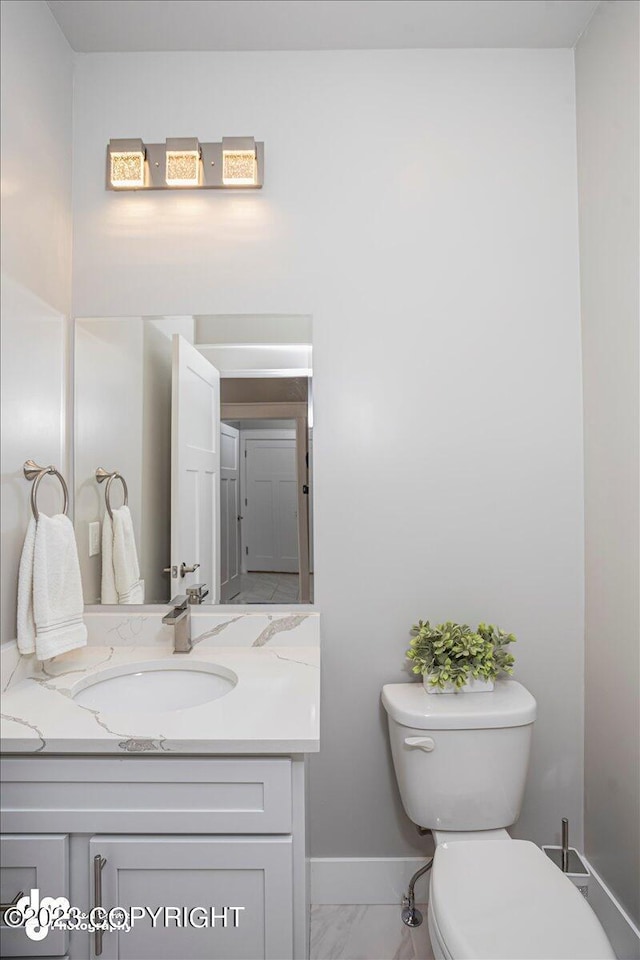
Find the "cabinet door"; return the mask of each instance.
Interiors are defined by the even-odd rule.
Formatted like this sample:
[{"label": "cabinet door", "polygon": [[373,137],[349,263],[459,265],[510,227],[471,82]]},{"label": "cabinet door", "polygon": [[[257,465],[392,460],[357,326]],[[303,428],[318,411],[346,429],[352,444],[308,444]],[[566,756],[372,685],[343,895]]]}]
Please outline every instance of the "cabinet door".
[{"label": "cabinet door", "polygon": [[[117,906],[129,910],[133,907],[148,908],[156,917],[155,922],[147,911],[142,918],[137,910],[131,930],[104,932],[101,957],[105,960],[261,960],[286,960],[292,956],[292,854],[291,837],[161,837],[95,836],[89,844],[92,874],[95,856],[106,859],[102,872],[102,906],[108,910]],[[225,907],[245,908],[235,911],[227,909],[224,923]]]},{"label": "cabinet door", "polygon": [[[46,897],[69,897],[68,872],[68,839],[66,835],[2,835],[0,839],[0,897],[3,904],[12,902],[19,892],[28,897],[32,889],[38,889],[40,901]],[[42,940],[31,940],[23,928],[11,928],[1,924],[0,929],[0,956],[5,957],[41,957],[62,956],[67,951],[68,931],[51,928]]]}]

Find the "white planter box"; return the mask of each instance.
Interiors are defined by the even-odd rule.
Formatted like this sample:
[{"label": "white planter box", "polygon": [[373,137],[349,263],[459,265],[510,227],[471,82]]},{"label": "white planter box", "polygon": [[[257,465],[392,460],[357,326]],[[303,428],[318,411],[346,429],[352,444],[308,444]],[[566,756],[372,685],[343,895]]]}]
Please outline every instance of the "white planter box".
[{"label": "white planter box", "polygon": [[470,693],[491,692],[494,688],[494,682],[471,678],[466,683],[462,688],[458,689],[451,683],[446,684],[444,688],[430,685],[430,675],[423,674],[423,684],[424,688],[428,694],[445,694]]}]

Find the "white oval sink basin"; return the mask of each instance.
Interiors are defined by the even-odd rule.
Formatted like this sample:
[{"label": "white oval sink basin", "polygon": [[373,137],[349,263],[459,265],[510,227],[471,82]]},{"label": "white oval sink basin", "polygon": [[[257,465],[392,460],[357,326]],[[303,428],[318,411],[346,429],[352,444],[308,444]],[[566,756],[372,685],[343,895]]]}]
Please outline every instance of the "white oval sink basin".
[{"label": "white oval sink basin", "polygon": [[221,665],[194,662],[178,664],[174,661],[159,661],[139,664],[129,664],[104,670],[82,681],[71,696],[81,706],[108,713],[155,713],[188,709],[221,698],[233,690],[238,681],[237,675]]}]

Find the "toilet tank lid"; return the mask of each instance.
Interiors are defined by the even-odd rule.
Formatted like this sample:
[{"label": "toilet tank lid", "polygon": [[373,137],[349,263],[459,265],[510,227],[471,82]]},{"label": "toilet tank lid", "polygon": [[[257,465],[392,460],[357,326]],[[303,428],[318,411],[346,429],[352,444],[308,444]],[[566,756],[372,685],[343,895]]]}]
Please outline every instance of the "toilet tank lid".
[{"label": "toilet tank lid", "polygon": [[482,729],[519,726],[533,723],[536,717],[536,701],[526,688],[516,681],[510,680],[496,681],[493,692],[447,694],[427,694],[422,683],[385,684],[382,691],[382,702],[389,716],[401,725],[417,729],[433,730],[440,729]]}]

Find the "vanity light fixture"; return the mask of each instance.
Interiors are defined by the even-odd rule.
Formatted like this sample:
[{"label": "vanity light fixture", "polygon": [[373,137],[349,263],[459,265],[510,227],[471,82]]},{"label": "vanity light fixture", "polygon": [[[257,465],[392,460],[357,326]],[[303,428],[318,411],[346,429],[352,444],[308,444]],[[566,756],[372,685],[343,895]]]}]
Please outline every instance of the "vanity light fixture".
[{"label": "vanity light fixture", "polygon": [[108,174],[108,182],[112,189],[139,189],[145,187],[145,148],[141,139],[113,139],[109,141],[108,156],[109,169]]},{"label": "vanity light fixture", "polygon": [[166,142],[166,182],[167,186],[186,187],[196,187],[200,185],[201,178],[200,174],[201,162],[200,146],[197,138],[168,138]]},{"label": "vanity light fixture", "polygon": [[256,141],[253,137],[224,137],[222,141],[210,143],[199,142],[198,138],[168,138],[165,143],[144,144],[140,139],[110,140],[107,152],[106,188],[110,190],[231,189],[258,189],[263,186],[264,168],[264,143]]},{"label": "vanity light fixture", "polygon": [[224,186],[256,186],[257,168],[256,145],[254,137],[224,137],[222,141],[223,170],[222,177]]}]

